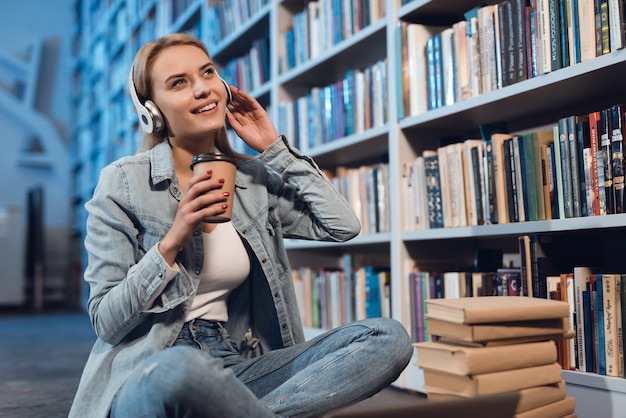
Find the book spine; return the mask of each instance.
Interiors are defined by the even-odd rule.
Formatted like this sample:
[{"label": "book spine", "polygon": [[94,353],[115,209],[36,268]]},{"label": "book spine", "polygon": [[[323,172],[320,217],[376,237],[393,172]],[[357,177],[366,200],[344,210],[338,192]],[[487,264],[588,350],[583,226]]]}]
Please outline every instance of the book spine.
[{"label": "book spine", "polygon": [[591,314],[592,310],[590,298],[590,291],[585,289],[582,293],[582,300],[584,336],[583,345],[584,343],[584,367],[579,368],[581,372],[593,372],[594,368],[594,349],[592,327],[592,316]]},{"label": "book spine", "polygon": [[[593,182],[593,215],[604,215],[604,183],[600,188],[600,179],[598,175],[601,168],[602,160],[598,161],[598,153],[602,148],[600,145],[600,137],[598,134],[598,125],[600,118],[600,112],[591,112],[589,115],[589,139],[591,146],[591,166]],[[600,189],[602,189],[602,200],[601,198]]]},{"label": "book spine", "polygon": [[596,307],[595,312],[597,344],[597,363],[598,368],[597,373],[601,375],[606,375],[606,354],[605,331],[605,311],[603,292],[604,293],[602,278],[601,274],[596,276]]},{"label": "book spine", "polygon": [[590,156],[590,148],[589,131],[588,116],[575,116],[575,122],[579,175],[580,204],[581,216],[588,216],[590,208],[592,205],[591,188],[590,169],[591,165]]},{"label": "book spine", "polygon": [[558,9],[558,14],[560,34],[561,60],[561,69],[570,65],[569,44],[568,24],[567,13],[567,0],[559,0]]},{"label": "book spine", "polygon": [[611,52],[610,41],[609,16],[608,0],[600,0],[600,19],[601,51],[598,56],[610,53]]},{"label": "book spine", "polygon": [[610,125],[611,133],[612,171],[613,179],[614,199],[615,213],[622,213],[626,211],[624,207],[624,166],[623,143],[623,109],[622,105],[615,105],[611,107],[611,121]]},{"label": "book spine", "polygon": [[568,126],[567,118],[561,118],[558,122],[560,152],[561,168],[562,171],[561,176],[563,187],[564,214],[566,218],[570,218],[574,216],[573,205],[571,166]]},{"label": "book spine", "polygon": [[579,151],[576,126],[575,120],[575,116],[570,116],[566,118],[567,124],[567,130],[569,150],[570,171],[571,179],[572,203],[572,217],[578,217],[582,216],[582,206],[581,201],[582,197],[580,191],[580,172],[581,166],[579,163]]},{"label": "book spine", "polygon": [[615,349],[617,360],[618,374],[617,372],[618,377],[624,378],[625,376],[624,354],[623,345],[623,326],[621,301],[622,287],[622,274],[616,274],[615,283],[615,294],[614,294],[616,314],[615,318],[616,330],[616,345]]},{"label": "book spine", "polygon": [[600,112],[600,138],[602,150],[603,166],[604,179],[605,201],[606,213],[611,214],[615,213],[613,180],[612,157],[610,126],[610,117],[608,109],[602,109]]},{"label": "book spine", "polygon": [[493,141],[489,139],[485,141],[486,159],[486,180],[488,204],[489,212],[487,218],[491,224],[498,224],[498,218],[497,199],[495,189],[494,155],[493,150]]},{"label": "book spine", "polygon": [[598,373],[599,367],[598,332],[597,325],[597,306],[596,275],[593,274],[589,276],[589,283],[588,287],[589,291],[590,307],[590,324],[591,344],[590,348],[592,353],[593,359],[592,363],[586,368],[591,368],[590,372]]},{"label": "book spine", "polygon": [[549,15],[550,31],[549,37],[550,41],[550,69],[553,71],[562,68],[561,45],[559,10],[559,0],[549,0],[549,7],[548,11]]},{"label": "book spine", "polygon": [[616,320],[617,314],[616,305],[617,301],[616,296],[616,275],[612,274],[602,274],[602,284],[603,310],[604,316],[603,320],[604,330],[605,358],[606,365],[605,366],[606,375],[611,376],[618,376],[619,372],[617,350],[617,325]]},{"label": "book spine", "polygon": [[443,217],[443,212],[441,191],[439,169],[438,156],[436,152],[425,154],[424,155],[426,186],[426,194],[428,205],[428,224],[431,229],[438,228],[443,228],[444,224]]}]

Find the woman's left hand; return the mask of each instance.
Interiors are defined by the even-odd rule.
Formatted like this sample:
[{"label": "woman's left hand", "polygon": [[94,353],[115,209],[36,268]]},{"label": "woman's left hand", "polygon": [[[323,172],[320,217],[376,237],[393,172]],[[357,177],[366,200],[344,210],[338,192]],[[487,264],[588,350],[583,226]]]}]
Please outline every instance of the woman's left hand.
[{"label": "woman's left hand", "polygon": [[277,139],[278,134],[265,109],[259,104],[257,100],[245,92],[233,86],[230,86],[233,98],[232,103],[228,105],[229,112],[226,113],[227,120],[240,138],[244,140],[248,146],[260,153],[264,151]]}]

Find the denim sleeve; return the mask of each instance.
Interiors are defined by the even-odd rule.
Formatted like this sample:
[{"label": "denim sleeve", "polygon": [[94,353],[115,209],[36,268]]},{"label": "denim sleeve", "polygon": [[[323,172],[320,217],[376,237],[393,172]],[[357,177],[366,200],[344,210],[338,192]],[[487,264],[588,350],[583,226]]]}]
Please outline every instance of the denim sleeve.
[{"label": "denim sleeve", "polygon": [[360,231],[360,223],[351,206],[311,158],[303,155],[289,145],[285,136],[281,135],[273,144],[261,154],[261,159],[272,169],[268,175],[268,189],[276,196],[278,213],[280,217],[285,237],[343,242],[355,237]]},{"label": "denim sleeve", "polygon": [[167,264],[157,248],[156,236],[152,245],[145,242],[139,242],[139,237],[145,234],[145,228],[134,214],[130,200],[129,185],[124,172],[119,166],[109,165],[102,170],[99,181],[92,198],[85,206],[87,214],[85,246],[88,256],[88,263],[83,277],[90,287],[88,310],[97,336],[109,344],[117,344],[146,318],[150,312],[162,312],[178,305],[193,293],[193,286],[190,278],[183,267],[179,265],[180,272],[164,287],[164,283],[168,280]]}]

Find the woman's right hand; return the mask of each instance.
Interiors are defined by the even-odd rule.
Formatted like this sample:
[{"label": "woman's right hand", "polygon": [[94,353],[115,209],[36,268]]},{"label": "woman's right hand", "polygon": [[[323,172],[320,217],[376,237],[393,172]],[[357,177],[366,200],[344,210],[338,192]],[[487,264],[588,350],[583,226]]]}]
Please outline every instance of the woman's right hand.
[{"label": "woman's right hand", "polygon": [[179,204],[172,227],[159,243],[159,250],[169,265],[173,265],[177,254],[190,240],[193,234],[204,218],[224,213],[227,208],[226,203],[228,192],[222,191],[224,179],[212,178],[212,173],[208,171],[199,173],[190,178],[187,187]]}]

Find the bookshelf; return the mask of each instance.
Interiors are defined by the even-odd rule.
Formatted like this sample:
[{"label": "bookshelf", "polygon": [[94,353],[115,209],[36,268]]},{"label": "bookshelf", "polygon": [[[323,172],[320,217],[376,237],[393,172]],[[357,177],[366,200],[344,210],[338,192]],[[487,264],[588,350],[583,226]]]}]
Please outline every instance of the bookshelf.
[{"label": "bookshelf", "polygon": [[[247,56],[254,41],[266,38],[268,47],[261,59],[268,77],[257,79],[248,89],[268,110],[280,131],[289,132],[289,138],[324,169],[332,170],[339,166],[350,168],[388,163],[387,197],[388,231],[362,234],[348,243],[334,244],[287,240],[292,267],[340,267],[347,257],[351,259],[354,269],[372,264],[385,264],[391,271],[391,316],[410,326],[410,312],[407,277],[413,265],[443,259],[462,265],[471,260],[474,250],[481,246],[500,248],[507,254],[518,253],[517,236],[525,234],[597,234],[609,242],[626,231],[626,214],[410,231],[403,224],[408,205],[406,193],[402,187],[404,167],[427,149],[436,149],[438,138],[452,136],[475,137],[480,125],[505,120],[511,133],[555,123],[561,117],[587,112],[626,101],[626,88],[619,81],[626,69],[626,50],[622,49],[415,115],[399,118],[400,48],[397,33],[399,21],[449,26],[463,19],[466,11],[483,4],[499,4],[497,0],[457,0],[369,1],[371,7],[380,6],[367,23],[303,52],[299,59],[287,57],[288,39],[304,34],[287,34],[311,3],[301,0],[231,1],[232,10],[220,9],[222,2],[215,0],[77,0],[73,99],[77,110],[74,146],[76,234],[84,235],[84,215],[82,206],[91,194],[101,168],[115,157],[134,152],[140,141],[134,113],[124,92],[125,70],[138,47],[144,42],[169,32],[186,31],[194,33],[207,43],[215,61],[223,69]],[[299,142],[298,128],[311,122],[297,124],[295,116],[289,116],[291,107],[315,87],[322,88],[343,79],[348,71],[367,69],[379,63],[380,87],[372,88],[372,105],[379,118],[362,129],[349,131],[343,125],[331,139],[322,143]],[[601,396],[608,413],[626,407],[626,380],[564,370],[569,389],[576,397],[579,416],[598,415],[584,410],[592,396]],[[423,391],[423,377],[413,361],[395,385]],[[224,27],[218,27],[216,17],[226,16]],[[234,84],[235,70],[226,78]]]}]

